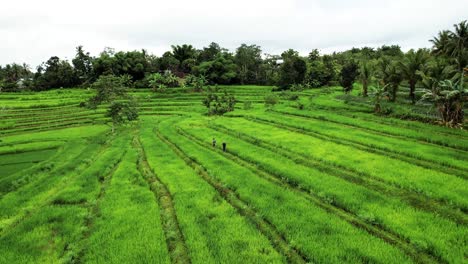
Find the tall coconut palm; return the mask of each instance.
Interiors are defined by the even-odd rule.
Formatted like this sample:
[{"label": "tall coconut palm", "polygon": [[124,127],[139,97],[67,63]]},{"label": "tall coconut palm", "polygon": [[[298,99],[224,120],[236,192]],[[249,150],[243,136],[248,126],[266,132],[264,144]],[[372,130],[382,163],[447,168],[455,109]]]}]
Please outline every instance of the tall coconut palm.
[{"label": "tall coconut palm", "polygon": [[422,68],[428,58],[427,53],[424,49],[420,49],[416,51],[411,50],[405,54],[404,60],[399,62],[400,67],[403,78],[407,80],[409,84],[410,89],[409,96],[411,98],[413,105],[415,102],[415,91],[416,83],[421,80],[421,76],[418,73]]},{"label": "tall coconut palm", "polygon": [[368,95],[368,86],[373,74],[373,67],[371,63],[367,61],[363,62],[361,62],[360,69],[360,73],[359,77],[362,83],[363,89],[363,91],[362,92],[364,97],[367,97]]}]

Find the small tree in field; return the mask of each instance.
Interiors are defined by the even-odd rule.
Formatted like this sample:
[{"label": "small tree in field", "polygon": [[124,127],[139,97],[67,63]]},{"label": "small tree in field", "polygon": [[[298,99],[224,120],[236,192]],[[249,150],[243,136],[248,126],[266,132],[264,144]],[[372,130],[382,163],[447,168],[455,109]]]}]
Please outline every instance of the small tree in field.
[{"label": "small tree in field", "polygon": [[206,84],[207,84],[207,80],[205,76],[202,75],[198,76],[192,75],[188,75],[186,78],[186,85],[189,87],[193,87],[195,91],[199,92],[203,91]]},{"label": "small tree in field", "polygon": [[266,95],[264,99],[265,101],[265,107],[269,109],[272,109],[279,101],[279,97],[275,94],[268,94],[270,95]]},{"label": "small tree in field", "polygon": [[226,89],[223,90],[221,95],[219,94],[220,90],[217,87],[213,88],[209,88],[206,95],[202,102],[204,106],[208,107],[208,115],[222,115],[228,112],[234,111],[234,107],[236,103],[236,99],[232,94],[228,93]]},{"label": "small tree in field", "polygon": [[349,93],[353,88],[353,84],[356,79],[359,73],[358,69],[358,65],[354,62],[352,61],[343,66],[341,73],[340,83],[345,93]]},{"label": "small tree in field", "polygon": [[114,133],[116,126],[125,122],[138,119],[138,115],[136,103],[133,98],[127,94],[127,89],[125,85],[126,78],[112,75],[104,75],[99,77],[99,78],[92,86],[97,92],[95,96],[89,99],[87,106],[92,109],[96,109],[100,105],[104,103],[110,103],[106,116],[111,118],[112,122],[112,132]]}]

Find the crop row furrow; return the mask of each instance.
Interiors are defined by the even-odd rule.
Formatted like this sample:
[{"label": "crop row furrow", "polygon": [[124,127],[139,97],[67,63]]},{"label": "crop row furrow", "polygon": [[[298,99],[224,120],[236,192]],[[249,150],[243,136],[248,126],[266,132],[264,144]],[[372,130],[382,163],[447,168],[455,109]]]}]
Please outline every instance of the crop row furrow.
[{"label": "crop row furrow", "polygon": [[304,263],[308,262],[307,257],[294,247],[290,245],[283,235],[279,233],[271,223],[264,219],[255,211],[233,191],[214,178],[204,167],[195,160],[191,158],[181,149],[158,131],[156,133],[158,137],[166,144],[182,159],[191,167],[208,183],[219,192],[219,194],[241,214],[254,223],[261,233],[268,237],[274,247],[286,257],[292,263]]},{"label": "crop row furrow", "polygon": [[[378,225],[371,225],[360,219],[346,208],[337,206],[336,204],[324,202],[321,197],[300,185],[284,179],[282,175],[276,174],[265,170],[257,164],[233,152],[224,152],[220,149],[216,148],[208,148],[208,149],[226,157],[243,167],[246,167],[257,175],[279,186],[292,190],[317,206],[330,213],[351,224],[356,227],[364,230],[370,234],[387,242],[399,248],[405,252],[417,262],[424,263],[431,263],[435,262],[434,257],[416,249],[404,238],[390,230]],[[194,136],[179,128],[178,133],[203,147],[206,147],[202,140]],[[441,261],[439,258],[437,261]]]},{"label": "crop row furrow", "polygon": [[371,144],[366,144],[358,141],[347,139],[342,139],[319,132],[304,128],[305,127],[287,125],[275,120],[265,119],[259,117],[245,116],[244,118],[251,121],[264,124],[269,125],[310,136],[320,139],[330,141],[342,145],[350,146],[354,148],[380,155],[391,157],[397,159],[426,168],[450,174],[464,179],[468,179],[468,175],[464,169],[454,165],[448,164],[431,159],[427,159],[420,156],[413,155],[403,152],[396,151],[392,149]]},{"label": "crop row furrow", "polygon": [[236,131],[232,130],[221,125],[210,124],[207,126],[214,129],[246,141],[258,146],[280,154],[285,157],[289,158],[298,163],[308,167],[317,169],[333,176],[341,178],[345,180],[393,197],[399,197],[404,201],[416,208],[424,210],[428,212],[435,212],[461,224],[468,224],[466,213],[462,209],[447,203],[446,201],[426,196],[421,193],[417,193],[411,190],[396,186],[381,179],[360,173],[354,171],[313,157],[307,156],[306,157],[302,154],[265,141],[255,137]]},{"label": "crop row furrow", "polygon": [[[89,145],[88,147],[82,150],[79,154],[68,160],[65,164],[46,172],[51,175],[33,187],[30,181],[33,180],[32,183],[40,181],[42,177],[37,177],[30,179],[21,179],[22,185],[30,188],[25,188],[19,189],[21,186],[15,185],[7,194],[11,193],[13,197],[9,197],[10,199],[2,199],[6,206],[11,207],[8,203],[9,200],[15,202],[11,205],[16,208],[9,208],[13,212],[5,212],[7,221],[1,226],[0,235],[4,235],[9,230],[11,230],[26,219],[39,211],[45,206],[49,204],[54,204],[55,195],[60,192],[63,188],[69,184],[69,179],[82,173],[86,170],[84,159],[89,158],[89,154],[88,151],[94,150],[95,146]],[[107,149],[108,145],[104,145],[96,152],[92,154],[90,162],[96,160],[102,152],[103,152]],[[40,169],[35,173],[42,173]],[[83,162],[76,165],[78,160],[79,161]],[[17,196],[21,197],[22,199],[14,198]],[[16,192],[17,187],[20,192]],[[34,192],[29,191],[33,188]],[[66,176],[59,177],[64,174]]]},{"label": "crop row furrow", "polygon": [[151,169],[148,163],[145,151],[143,149],[139,138],[134,138],[133,143],[134,147],[138,150],[139,157],[137,163],[137,168],[148,184],[158,203],[160,208],[160,216],[168,248],[172,263],[191,263],[183,235],[180,229],[171,194],[168,189],[160,180],[156,174]]},{"label": "crop row furrow", "polygon": [[331,119],[323,116],[319,116],[309,115],[302,114],[279,110],[273,110],[271,111],[286,115],[303,117],[310,118],[317,120],[339,124],[350,128],[359,129],[376,133],[382,135],[393,137],[402,140],[410,140],[410,139],[421,142],[438,146],[439,147],[444,147],[452,149],[459,150],[468,151],[468,146],[462,145],[458,145],[446,142],[442,140],[438,139],[423,137],[409,134],[403,135],[392,131],[373,128],[366,126],[360,125],[355,122],[353,123]]},{"label": "crop row furrow", "polygon": [[[126,151],[125,149],[120,156],[118,160],[113,166],[111,170],[104,176],[99,178],[99,191],[93,203],[88,205],[88,215],[85,220],[85,223],[81,238],[77,243],[80,247],[80,250],[76,252],[71,252],[63,251],[62,257],[67,254],[71,254],[71,259],[73,263],[83,263],[82,259],[86,251],[86,241],[90,236],[93,230],[93,226],[96,219],[100,214],[100,205],[101,201],[105,195],[108,187],[111,181],[114,174],[118,168]],[[58,204],[63,204],[62,202]]]}]

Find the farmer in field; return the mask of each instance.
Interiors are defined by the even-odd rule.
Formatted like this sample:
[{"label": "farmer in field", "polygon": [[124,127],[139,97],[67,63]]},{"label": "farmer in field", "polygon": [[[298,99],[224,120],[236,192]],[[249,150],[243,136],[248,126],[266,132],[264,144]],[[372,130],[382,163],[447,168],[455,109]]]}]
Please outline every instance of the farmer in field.
[{"label": "farmer in field", "polygon": [[226,145],[228,145],[224,142],[222,143],[223,151],[224,152],[226,152]]},{"label": "farmer in field", "polygon": [[212,146],[215,147],[216,147],[216,140],[214,137],[212,141]]}]

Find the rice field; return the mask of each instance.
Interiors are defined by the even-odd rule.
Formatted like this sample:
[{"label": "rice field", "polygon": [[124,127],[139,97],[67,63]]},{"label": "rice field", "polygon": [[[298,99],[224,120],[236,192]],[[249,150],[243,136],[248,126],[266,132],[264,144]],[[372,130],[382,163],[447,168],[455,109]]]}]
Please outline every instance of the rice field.
[{"label": "rice field", "polygon": [[[0,94],[0,263],[466,263],[468,256],[468,132],[409,120],[373,115],[371,104],[364,102],[347,103],[334,88],[296,92],[297,100],[282,96],[279,104],[268,110],[264,105],[264,97],[271,92],[272,86],[228,86],[238,101],[235,110],[221,117],[206,117],[202,94],[182,90],[160,94],[144,89],[131,92],[139,101],[139,121],[119,128],[114,135],[110,131],[103,106],[94,111],[79,107],[79,103],[93,95],[91,90],[64,89],[38,93]],[[252,109],[244,109],[243,102],[251,102]],[[227,152],[222,151],[222,142],[227,143]]]}]

